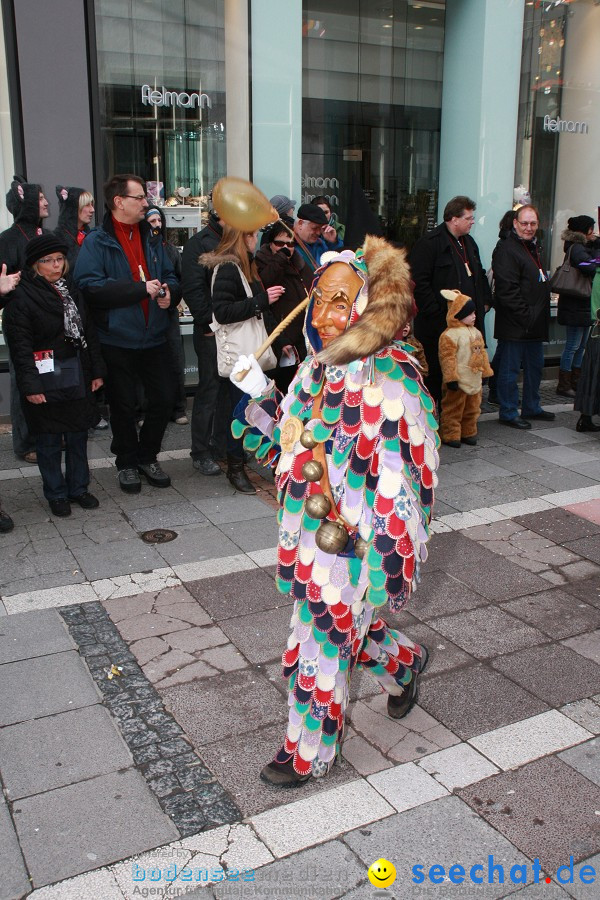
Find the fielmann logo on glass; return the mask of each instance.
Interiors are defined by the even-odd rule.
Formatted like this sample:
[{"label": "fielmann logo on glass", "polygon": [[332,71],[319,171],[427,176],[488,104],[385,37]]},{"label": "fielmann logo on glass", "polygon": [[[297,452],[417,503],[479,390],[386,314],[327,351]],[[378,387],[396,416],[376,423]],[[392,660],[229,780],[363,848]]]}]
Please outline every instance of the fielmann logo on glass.
[{"label": "fielmann logo on glass", "polygon": [[[450,865],[447,872],[443,865],[435,864],[428,867],[424,864],[412,865],[412,883],[421,884],[427,881],[432,884],[461,884],[466,881],[476,884],[495,884],[498,877],[497,884],[504,884],[505,880],[504,866],[499,863],[495,865],[493,854],[489,854],[486,867],[483,863],[477,863],[468,868],[458,864]],[[556,881],[560,884],[572,884],[578,881],[585,885],[595,883],[596,872],[593,866],[584,864],[578,873],[574,873],[574,857],[570,856],[568,865],[559,866],[556,873]],[[529,862],[513,865],[507,875],[511,884],[527,884]],[[550,885],[552,878],[542,875],[540,860],[536,858],[531,864],[533,883],[538,884],[544,881]]]}]

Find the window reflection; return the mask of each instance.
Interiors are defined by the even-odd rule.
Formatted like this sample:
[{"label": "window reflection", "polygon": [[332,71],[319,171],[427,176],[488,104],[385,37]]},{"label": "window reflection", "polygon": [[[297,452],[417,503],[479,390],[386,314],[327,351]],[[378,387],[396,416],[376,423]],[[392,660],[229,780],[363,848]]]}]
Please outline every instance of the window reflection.
[{"label": "window reflection", "polygon": [[325,195],[343,222],[347,213],[352,180],[357,178],[382,222],[386,236],[409,245],[434,224],[437,210],[445,0],[419,3],[413,0],[381,0],[380,4],[362,0],[305,0],[303,7],[303,114],[302,199],[305,203],[317,195]]}]

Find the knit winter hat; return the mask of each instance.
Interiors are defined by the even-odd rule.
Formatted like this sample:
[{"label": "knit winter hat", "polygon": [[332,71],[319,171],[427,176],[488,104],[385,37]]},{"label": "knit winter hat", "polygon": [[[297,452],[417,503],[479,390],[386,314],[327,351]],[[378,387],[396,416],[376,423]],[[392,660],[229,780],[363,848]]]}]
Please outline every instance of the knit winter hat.
[{"label": "knit winter hat", "polygon": [[270,200],[271,205],[276,209],[280,216],[283,214],[287,214],[290,209],[296,206],[297,201],[291,199],[284,195],[275,195]]},{"label": "knit winter hat", "polygon": [[584,215],[579,215],[568,219],[567,225],[571,231],[583,233],[585,236],[594,225],[594,220],[592,217]]},{"label": "knit winter hat", "polygon": [[66,256],[68,247],[63,240],[52,233],[45,233],[34,238],[28,242],[25,248],[25,260],[27,267],[29,267],[49,253],[62,253]]},{"label": "knit winter hat", "polygon": [[145,218],[148,219],[150,215],[156,214],[161,215],[160,210],[156,207],[149,207],[145,214]]},{"label": "knit winter hat", "polygon": [[468,299],[464,305],[459,311],[454,314],[455,318],[459,320],[462,320],[468,316],[476,310],[476,306],[474,301],[472,299]]}]

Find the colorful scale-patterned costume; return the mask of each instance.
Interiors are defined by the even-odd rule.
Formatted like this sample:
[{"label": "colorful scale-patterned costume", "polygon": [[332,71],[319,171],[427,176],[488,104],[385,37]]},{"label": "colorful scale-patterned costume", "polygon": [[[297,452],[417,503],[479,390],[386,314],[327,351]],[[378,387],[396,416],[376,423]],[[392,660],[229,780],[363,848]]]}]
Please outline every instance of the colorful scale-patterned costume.
[{"label": "colorful scale-patterned costume", "polygon": [[[311,305],[307,312],[305,333],[312,352],[300,366],[285,398],[271,384],[264,395],[247,403],[244,421],[234,420],[234,434],[244,436],[244,446],[267,464],[275,465],[280,504],[277,584],[280,591],[295,598],[291,632],[283,658],[283,670],[289,685],[289,717],[285,741],[274,759],[281,764],[291,761],[297,774],[326,775],[341,745],[351,672],[357,666],[368,667],[388,693],[401,696],[418,669],[421,648],[385,622],[378,612],[388,601],[393,612],[402,609],[419,577],[421,561],[425,561],[438,459],[438,440],[433,401],[423,386],[418,367],[405,345],[396,341],[370,357],[341,365],[326,365],[316,357],[322,346],[311,324]],[[350,527],[347,547],[339,555],[323,552],[314,540],[321,521],[310,516],[304,506],[308,497],[322,491],[319,482],[306,481],[301,468],[314,456],[298,439],[291,447],[284,429],[293,416],[324,445],[331,491],[341,516]],[[360,252],[352,263],[364,283],[353,305],[348,331],[356,324],[367,302],[368,276]],[[357,535],[369,543],[362,560],[352,551]],[[314,402],[322,395],[320,413],[312,418]]]}]

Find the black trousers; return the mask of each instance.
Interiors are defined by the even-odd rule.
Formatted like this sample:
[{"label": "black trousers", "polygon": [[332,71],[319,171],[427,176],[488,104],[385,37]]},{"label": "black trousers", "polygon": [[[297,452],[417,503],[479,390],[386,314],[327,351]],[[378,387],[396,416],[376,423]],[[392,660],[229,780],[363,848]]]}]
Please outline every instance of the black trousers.
[{"label": "black trousers", "polygon": [[415,335],[422,343],[429,370],[427,376],[424,380],[425,385],[438,406],[441,401],[442,391],[442,373],[439,358],[439,338],[442,333],[434,335],[427,333],[421,336],[415,331]]},{"label": "black trousers", "polygon": [[[168,348],[165,343],[157,347],[137,350],[102,344],[101,349],[107,367],[106,394],[110,409],[110,422],[113,434],[111,449],[116,456],[117,469],[129,468],[155,461],[173,408],[175,387],[173,381]],[[144,422],[138,434],[136,426],[136,387],[138,378],[142,382],[147,403],[147,409],[144,414]]]},{"label": "black trousers", "polygon": [[194,346],[198,360],[198,386],[194,398],[191,423],[191,458],[196,459],[209,454],[211,447],[223,455],[228,444],[228,434],[231,418],[230,381],[226,378],[221,378],[218,373],[216,343],[214,336],[204,334],[194,325],[193,338]]}]

